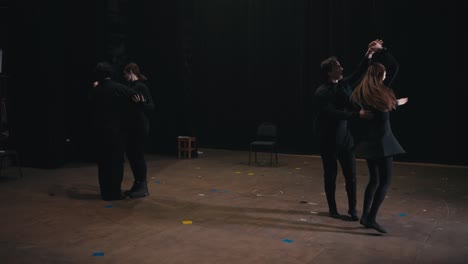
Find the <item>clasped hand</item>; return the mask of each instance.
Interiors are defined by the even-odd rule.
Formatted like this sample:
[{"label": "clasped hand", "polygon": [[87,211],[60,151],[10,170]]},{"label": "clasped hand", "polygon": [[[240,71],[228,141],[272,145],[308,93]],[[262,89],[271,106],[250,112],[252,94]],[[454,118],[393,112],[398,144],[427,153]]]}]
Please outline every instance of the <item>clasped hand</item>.
[{"label": "clasped hand", "polygon": [[132,99],[135,103],[142,102],[144,103],[146,100],[143,95],[139,94],[134,94],[132,97]]}]

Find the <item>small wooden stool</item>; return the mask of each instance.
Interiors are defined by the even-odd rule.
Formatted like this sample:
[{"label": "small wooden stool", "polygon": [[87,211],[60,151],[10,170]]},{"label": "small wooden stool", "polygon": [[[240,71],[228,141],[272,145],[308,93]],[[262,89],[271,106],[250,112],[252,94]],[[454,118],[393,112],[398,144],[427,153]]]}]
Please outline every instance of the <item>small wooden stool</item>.
[{"label": "small wooden stool", "polygon": [[195,150],[197,150],[196,137],[186,136],[178,136],[178,158],[180,159],[182,155],[185,157],[187,153],[188,158],[191,159],[191,152]]}]

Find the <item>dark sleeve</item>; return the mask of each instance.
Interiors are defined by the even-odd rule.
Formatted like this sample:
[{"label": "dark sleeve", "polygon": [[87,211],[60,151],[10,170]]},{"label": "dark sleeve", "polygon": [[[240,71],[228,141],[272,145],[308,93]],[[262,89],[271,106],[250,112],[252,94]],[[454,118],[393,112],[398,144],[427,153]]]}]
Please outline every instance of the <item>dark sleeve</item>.
[{"label": "dark sleeve", "polygon": [[353,91],[361,79],[368,67],[370,61],[366,56],[362,58],[358,66],[354,71],[354,72],[344,78],[343,81],[347,82]]},{"label": "dark sleeve", "polygon": [[386,70],[386,77],[384,81],[385,86],[390,86],[393,82],[399,70],[399,64],[392,54],[386,50],[382,50],[374,55],[372,61],[375,62],[381,63],[385,66]]},{"label": "dark sleeve", "polygon": [[150,92],[147,86],[143,83],[138,83],[135,89],[139,93],[145,98],[145,102],[141,103],[141,105],[146,113],[147,113],[154,110],[155,106],[155,105]]},{"label": "dark sleeve", "polygon": [[355,119],[359,118],[359,111],[352,111],[337,109],[332,99],[332,96],[328,93],[320,92],[315,95],[315,103],[317,111],[319,115],[323,115],[327,117],[336,119],[341,120],[346,120]]},{"label": "dark sleeve", "polygon": [[115,90],[116,92],[116,96],[126,98],[130,100],[131,100],[131,98],[136,92],[132,89],[122,84],[118,83]]}]

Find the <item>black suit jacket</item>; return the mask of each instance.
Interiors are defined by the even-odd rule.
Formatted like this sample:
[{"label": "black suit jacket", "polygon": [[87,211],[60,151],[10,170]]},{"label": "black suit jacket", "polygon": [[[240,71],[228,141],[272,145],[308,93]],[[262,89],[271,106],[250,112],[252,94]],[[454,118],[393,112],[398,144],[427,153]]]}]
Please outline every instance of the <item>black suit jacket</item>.
[{"label": "black suit jacket", "polygon": [[150,113],[155,109],[155,105],[150,92],[147,86],[143,81],[138,80],[130,83],[130,87],[133,92],[141,94],[145,98],[145,102],[133,103],[127,115],[128,125],[127,131],[133,136],[139,136],[143,137],[148,134],[149,130],[149,119]]},{"label": "black suit jacket", "polygon": [[336,152],[344,149],[349,150],[353,148],[354,144],[353,138],[348,127],[348,120],[359,118],[359,112],[360,108],[351,100],[351,95],[353,90],[362,77],[369,63],[368,58],[363,58],[357,69],[354,73],[344,78],[336,83],[327,82],[318,87],[315,92],[313,100],[315,116],[314,125],[319,142],[321,152]]},{"label": "black suit jacket", "polygon": [[91,127],[91,131],[94,141],[95,151],[97,151],[97,158],[101,160],[106,159],[123,159],[122,153],[123,149],[123,140],[125,132],[126,116],[131,107],[131,96],[133,93],[130,89],[123,85],[110,79],[106,79],[100,81],[98,86],[93,88],[90,93]]}]

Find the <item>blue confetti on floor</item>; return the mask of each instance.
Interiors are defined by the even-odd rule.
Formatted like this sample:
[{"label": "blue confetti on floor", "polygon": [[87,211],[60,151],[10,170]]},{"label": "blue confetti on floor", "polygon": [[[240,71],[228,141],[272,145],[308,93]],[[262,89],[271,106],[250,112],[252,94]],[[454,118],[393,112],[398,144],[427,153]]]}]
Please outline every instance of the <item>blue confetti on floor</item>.
[{"label": "blue confetti on floor", "polygon": [[294,240],[287,239],[283,239],[282,242],[288,243],[292,243],[293,241]]},{"label": "blue confetti on floor", "polygon": [[154,182],[157,184],[160,184],[160,181],[158,180]]},{"label": "blue confetti on floor", "polygon": [[112,205],[106,205],[105,208],[112,208],[114,206]]},{"label": "blue confetti on floor", "polygon": [[104,256],[104,252],[95,252],[94,251],[93,256]]},{"label": "blue confetti on floor", "polygon": [[400,213],[399,215],[400,217],[407,216],[407,214],[405,213]]},{"label": "blue confetti on floor", "polygon": [[217,189],[211,189],[211,192],[217,192]]}]

